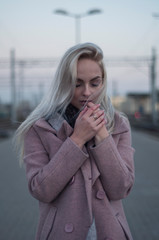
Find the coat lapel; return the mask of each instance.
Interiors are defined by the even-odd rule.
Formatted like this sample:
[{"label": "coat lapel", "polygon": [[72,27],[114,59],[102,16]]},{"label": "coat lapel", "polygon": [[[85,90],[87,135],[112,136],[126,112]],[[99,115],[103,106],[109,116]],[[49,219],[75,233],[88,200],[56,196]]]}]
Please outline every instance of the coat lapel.
[{"label": "coat lapel", "polygon": [[90,151],[89,150],[94,144],[94,141],[92,140],[88,142],[88,146],[87,146],[89,155],[90,157],[91,165],[92,179],[92,186],[93,186],[95,182],[100,175],[100,173],[95,162],[93,157]]},{"label": "coat lapel", "polygon": [[[92,222],[92,181],[93,181],[93,184],[99,175],[99,172],[95,164],[91,166],[90,159],[88,158],[81,167],[81,171],[84,178],[86,193],[87,200],[88,204],[88,208],[90,216],[91,222]],[[67,139],[72,133],[73,132],[73,128],[65,121],[63,117],[59,117],[59,115],[48,120],[48,123],[44,120],[38,123],[37,125],[50,131],[50,129],[52,129],[54,133],[55,134],[56,134],[59,139],[63,141]],[[86,147],[84,145],[84,152],[88,152]],[[93,175],[93,179],[92,178]]]},{"label": "coat lapel", "polygon": [[88,207],[91,221],[91,223],[93,218],[92,213],[92,183],[91,179],[92,179],[91,167],[90,163],[90,159],[88,158],[81,167],[81,170],[84,178],[86,193],[88,205]]},{"label": "coat lapel", "polygon": [[98,169],[96,164],[95,163],[94,159],[92,158],[91,157],[91,161],[92,173],[92,186],[93,186],[97,179],[98,177],[99,179],[100,173]]},{"label": "coat lapel", "polygon": [[[81,171],[84,178],[86,193],[88,205],[89,212],[91,221],[92,221],[92,183],[91,178],[92,180],[92,173],[91,168],[90,159],[88,158],[81,167]],[[64,141],[64,140],[72,134],[73,130],[73,128],[63,119],[59,119],[58,123],[57,120],[57,118],[53,119],[50,119],[49,121],[50,125],[52,125],[56,130],[57,137]],[[87,150],[85,146],[84,147],[84,152],[87,152]],[[96,170],[93,172],[96,173]],[[97,174],[94,175],[97,176]],[[60,124],[61,122],[61,126]]]},{"label": "coat lapel", "polygon": [[56,130],[56,134],[58,138],[64,141],[68,137],[72,134],[73,130],[73,129],[66,121],[63,117],[58,114],[54,116],[55,117],[48,120],[48,121],[51,126]]}]

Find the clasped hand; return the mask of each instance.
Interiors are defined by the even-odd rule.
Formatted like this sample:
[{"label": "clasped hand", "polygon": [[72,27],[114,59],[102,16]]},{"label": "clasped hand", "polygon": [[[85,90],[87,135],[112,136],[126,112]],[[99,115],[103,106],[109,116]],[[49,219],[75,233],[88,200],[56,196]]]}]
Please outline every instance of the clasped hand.
[{"label": "clasped hand", "polygon": [[71,134],[71,138],[81,149],[85,143],[94,137],[95,137],[95,143],[98,144],[109,135],[105,125],[106,123],[106,121],[104,111],[99,108],[100,106],[100,104],[94,104],[91,102],[89,102],[85,108],[81,111],[77,119],[76,120],[74,130],[72,136]]}]

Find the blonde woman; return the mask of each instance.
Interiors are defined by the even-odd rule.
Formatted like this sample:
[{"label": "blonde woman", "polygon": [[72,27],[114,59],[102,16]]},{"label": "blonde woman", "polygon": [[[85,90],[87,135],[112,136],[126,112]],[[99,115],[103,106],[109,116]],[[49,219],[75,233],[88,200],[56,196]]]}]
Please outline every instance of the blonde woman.
[{"label": "blonde woman", "polygon": [[106,92],[107,82],[102,50],[97,45],[90,43],[83,43],[75,46],[69,49],[64,55],[57,69],[52,85],[48,94],[31,114],[21,125],[16,132],[17,144],[21,157],[24,161],[30,194],[39,201],[40,213],[36,239],[41,240],[124,240],[133,240],[126,220],[121,200],[127,196],[131,189],[134,181],[134,167],[133,156],[134,150],[131,146],[131,138],[130,127],[127,119],[120,114],[115,112],[109,99]]}]

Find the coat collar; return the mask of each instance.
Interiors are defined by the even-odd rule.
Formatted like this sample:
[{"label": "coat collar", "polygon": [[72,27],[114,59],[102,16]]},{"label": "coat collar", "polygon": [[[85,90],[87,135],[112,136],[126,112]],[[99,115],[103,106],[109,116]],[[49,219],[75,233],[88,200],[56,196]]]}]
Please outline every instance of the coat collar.
[{"label": "coat collar", "polygon": [[127,117],[117,112],[115,112],[114,118],[115,122],[114,129],[112,135],[120,134],[128,131],[129,129],[129,123],[127,118],[125,118]]},{"label": "coat collar", "polygon": [[62,140],[64,140],[73,133],[73,129],[61,115],[57,114],[55,115],[47,121],[43,118],[36,121],[35,126],[42,128],[53,133],[59,138]]},{"label": "coat collar", "polygon": [[45,130],[50,131],[54,133],[55,133],[55,129],[52,128],[44,118],[40,118],[42,119],[37,120],[33,126],[41,128]]}]

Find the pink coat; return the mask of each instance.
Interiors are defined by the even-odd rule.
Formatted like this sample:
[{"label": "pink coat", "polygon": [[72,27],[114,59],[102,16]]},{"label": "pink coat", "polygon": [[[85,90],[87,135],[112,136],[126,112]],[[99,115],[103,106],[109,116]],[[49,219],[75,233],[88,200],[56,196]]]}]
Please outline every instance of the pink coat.
[{"label": "pink coat", "polygon": [[39,200],[40,212],[39,221],[36,238],[38,240],[85,240],[93,219],[95,219],[95,223],[98,240],[132,240],[131,234],[126,220],[122,205],[121,200],[127,196],[131,189],[134,181],[134,164],[133,160],[134,150],[131,146],[131,138],[129,122],[115,113],[115,126],[114,133],[106,138],[103,142],[95,147],[92,139],[82,150],[69,138],[73,131],[72,127],[62,118],[56,117],[48,122],[43,119],[38,120],[30,129],[26,135],[24,143],[24,160],[26,167],[26,171],[30,193],[34,197]]}]

